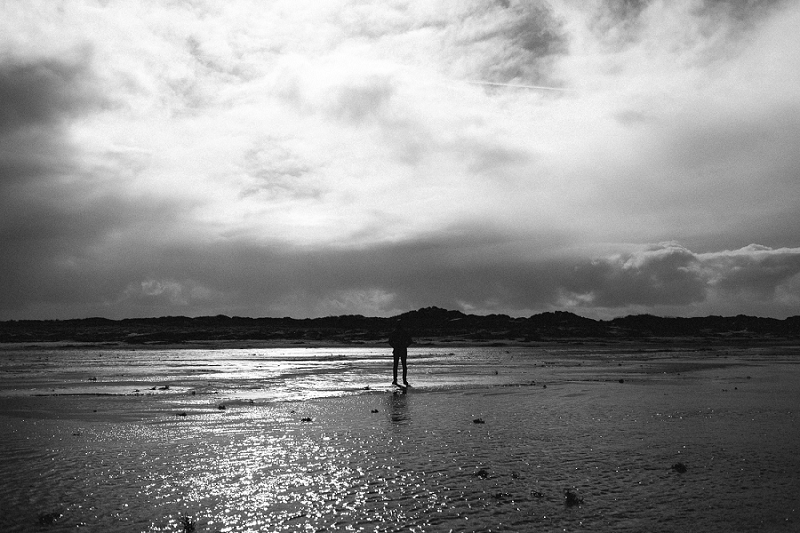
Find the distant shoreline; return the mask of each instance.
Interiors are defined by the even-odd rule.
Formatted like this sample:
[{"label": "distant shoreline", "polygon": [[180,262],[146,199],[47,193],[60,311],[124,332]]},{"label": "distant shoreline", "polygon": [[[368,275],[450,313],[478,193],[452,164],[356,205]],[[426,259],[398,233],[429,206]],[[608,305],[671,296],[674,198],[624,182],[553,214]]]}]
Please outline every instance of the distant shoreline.
[{"label": "distant shoreline", "polygon": [[[419,339],[409,349],[440,348],[527,348],[543,349],[570,346],[610,347],[627,351],[674,350],[700,352],[727,346],[738,349],[772,347],[800,348],[800,339],[759,337],[695,338],[691,337],[616,338],[610,339],[586,338],[568,338],[523,342],[511,339],[479,342],[448,338],[429,338]],[[50,341],[0,342],[0,352],[12,350],[137,350],[211,350],[234,349],[266,349],[341,348],[391,349],[385,341],[364,342],[358,341],[353,342],[325,340],[304,341],[224,340],[200,340],[183,342],[150,342],[136,343],[101,341],[96,342]]]}]

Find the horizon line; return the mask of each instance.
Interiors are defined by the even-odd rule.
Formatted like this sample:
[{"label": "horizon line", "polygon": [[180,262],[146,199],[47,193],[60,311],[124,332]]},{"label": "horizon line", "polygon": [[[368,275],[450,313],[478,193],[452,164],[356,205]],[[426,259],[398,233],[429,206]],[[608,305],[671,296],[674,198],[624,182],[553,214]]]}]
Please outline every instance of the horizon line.
[{"label": "horizon line", "polygon": [[141,316],[136,317],[112,318],[97,315],[78,318],[45,318],[1,319],[0,323],[15,322],[61,322],[99,319],[116,322],[128,320],[153,320],[175,318],[184,318],[192,320],[206,318],[215,318],[261,320],[263,319],[308,321],[347,317],[360,317],[368,319],[385,320],[395,320],[409,314],[427,310],[435,310],[450,313],[459,313],[467,317],[474,317],[485,318],[495,316],[501,316],[513,319],[526,319],[542,315],[564,313],[597,322],[608,322],[622,318],[639,317],[651,317],[661,319],[733,318],[750,318],[782,321],[800,317],[800,314],[790,315],[784,318],[779,318],[767,316],[749,315],[741,313],[734,315],[717,315],[713,314],[689,316],[671,315],[657,315],[650,313],[643,313],[622,315],[607,319],[586,317],[575,312],[562,310],[544,311],[525,316],[523,315],[515,316],[503,313],[474,314],[455,309],[448,309],[435,306],[428,306],[388,316],[371,316],[355,313],[298,318],[293,316],[255,316],[227,315],[222,313],[197,316],[179,315]]}]

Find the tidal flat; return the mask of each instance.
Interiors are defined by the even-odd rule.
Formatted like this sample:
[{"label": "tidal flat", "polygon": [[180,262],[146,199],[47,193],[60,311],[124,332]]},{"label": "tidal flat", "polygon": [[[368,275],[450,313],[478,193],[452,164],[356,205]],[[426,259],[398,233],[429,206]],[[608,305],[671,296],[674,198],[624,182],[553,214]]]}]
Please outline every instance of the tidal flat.
[{"label": "tidal flat", "polygon": [[3,346],[0,356],[0,531],[258,532],[263,531],[796,531],[800,526],[800,424],[800,347],[789,345],[660,345],[565,343],[560,345],[492,347],[413,347],[409,352],[411,388],[405,393],[390,388],[391,356],[387,347],[225,348],[141,349],[94,347]]}]

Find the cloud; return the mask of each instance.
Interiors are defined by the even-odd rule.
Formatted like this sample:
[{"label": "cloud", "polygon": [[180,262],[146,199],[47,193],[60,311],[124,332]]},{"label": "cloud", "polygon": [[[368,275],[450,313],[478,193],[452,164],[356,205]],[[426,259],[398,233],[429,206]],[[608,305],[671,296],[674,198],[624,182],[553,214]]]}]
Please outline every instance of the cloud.
[{"label": "cloud", "polygon": [[[762,308],[761,304],[773,304],[778,299],[797,299],[796,281],[800,271],[800,248],[773,249],[765,246],[751,245],[737,250],[701,253],[695,253],[675,243],[665,243],[630,252],[595,258],[586,264],[578,265],[565,284],[565,300],[579,306],[625,310],[652,308],[678,308],[688,306],[696,312],[713,312],[715,304],[726,310],[734,308],[734,302],[742,309],[749,307],[751,312]],[[791,313],[791,306],[785,306],[783,313]]]},{"label": "cloud", "polygon": [[590,21],[592,30],[608,45],[627,47],[632,46],[652,33],[663,37],[667,32],[653,31],[653,27],[659,23],[669,30],[673,30],[672,23],[682,23],[685,31],[680,34],[685,47],[708,44],[718,44],[717,37],[722,38],[730,42],[739,38],[765,17],[773,13],[785,0],[771,0],[763,2],[752,2],[745,0],[707,0],[692,2],[662,2],[650,0],[605,0],[600,2]]},{"label": "cloud", "polygon": [[[3,250],[0,266],[6,286],[3,299],[6,305],[18,305],[29,297],[30,291],[46,279],[52,264],[64,260],[63,254],[75,244],[89,240],[114,219],[115,213],[107,205],[95,204],[90,184],[74,184],[80,166],[69,133],[69,123],[103,106],[105,101],[97,87],[92,65],[92,53],[84,47],[58,58],[40,57],[18,57],[0,64],[0,212],[0,246]],[[54,295],[71,294],[70,286],[48,286]]]},{"label": "cloud", "polygon": [[190,281],[179,282],[174,280],[165,280],[147,279],[137,284],[130,284],[121,295],[120,300],[146,309],[160,308],[177,309],[213,299],[211,291]]},{"label": "cloud", "polygon": [[800,273],[800,256],[797,249],[784,248],[774,250],[766,246],[750,245],[739,250],[731,252],[701,254],[701,258],[708,272],[709,283],[717,290],[724,292],[765,300],[772,298],[778,288],[790,281]]},{"label": "cloud", "polygon": [[698,269],[699,265],[696,256],[682,246],[669,244],[650,247],[635,252],[594,259],[584,265],[579,265],[569,279],[573,284],[567,285],[570,294],[569,299],[598,307],[616,308],[637,305],[678,305],[695,303],[704,299],[706,286]]},{"label": "cloud", "polygon": [[550,64],[554,56],[565,53],[567,38],[562,31],[559,22],[546,2],[521,2],[507,3],[483,1],[464,2],[458,14],[458,19],[449,25],[444,42],[453,48],[453,75],[490,82],[518,82],[534,84],[552,83],[550,76]]},{"label": "cloud", "polygon": [[[167,4],[71,2],[61,8],[49,2],[6,7],[0,21],[0,241],[0,317],[178,314],[313,315],[342,312],[386,314],[427,305],[516,314],[563,308],[603,317],[631,312],[791,314],[798,301],[797,234],[799,224],[800,58],[800,7],[793,2],[677,1],[540,1],[261,2],[238,0],[221,5],[205,1]],[[543,83],[564,90],[546,91],[529,88]]]},{"label": "cloud", "polygon": [[83,114],[91,107],[97,104],[98,96],[91,84],[90,55],[89,50],[83,50],[74,58],[44,59],[0,64],[0,123],[5,134],[22,128],[53,123],[65,117]]},{"label": "cloud", "polygon": [[18,58],[0,63],[0,188],[6,197],[12,193],[9,187],[34,181],[52,172],[57,172],[67,166],[70,153],[69,141],[66,126],[70,120],[85,114],[102,105],[103,99],[94,82],[89,51],[84,49],[62,58]]},{"label": "cloud", "polygon": [[275,78],[275,86],[273,90],[283,101],[295,107],[298,112],[305,114],[322,114],[333,119],[357,125],[371,119],[380,119],[385,113],[396,88],[396,84],[391,69],[379,62],[365,60],[354,63],[347,58],[332,56],[323,61],[311,61],[299,56],[282,60]]},{"label": "cloud", "polygon": [[[572,255],[541,257],[519,255],[515,243],[501,234],[466,228],[420,240],[352,248],[257,246],[243,242],[219,243],[215,245],[140,243],[133,249],[122,247],[105,250],[105,255],[71,263],[45,256],[34,273],[36,284],[19,282],[18,287],[30,291],[18,299],[29,308],[68,309],[107,316],[140,316],[221,313],[251,316],[320,316],[332,314],[365,314],[385,316],[431,304],[474,312],[500,312],[519,316],[559,309],[602,318],[642,312],[669,314],[760,313],[769,308],[771,315],[789,316],[800,297],[800,248],[776,249],[755,245],[729,251],[697,253],[675,243],[663,243],[585,257]],[[19,312],[6,297],[2,315]]]}]

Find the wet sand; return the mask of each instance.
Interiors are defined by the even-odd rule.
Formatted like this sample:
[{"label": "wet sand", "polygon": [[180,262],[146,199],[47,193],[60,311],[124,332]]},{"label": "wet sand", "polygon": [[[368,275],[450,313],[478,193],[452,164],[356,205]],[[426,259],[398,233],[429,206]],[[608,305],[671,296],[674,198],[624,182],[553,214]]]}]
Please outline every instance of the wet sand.
[{"label": "wet sand", "polygon": [[[455,381],[444,386],[419,374],[420,386],[400,395],[374,384],[369,390],[309,400],[274,399],[234,386],[191,394],[195,382],[146,395],[8,394],[0,397],[0,480],[0,531],[185,531],[183,520],[194,523],[195,531],[577,531],[796,531],[800,525],[800,474],[798,408],[800,404],[800,369],[796,355],[785,350],[729,353],[608,352],[587,347],[546,352],[524,360],[489,354],[468,368],[485,373],[480,384]],[[564,490],[583,501],[569,506]]]}]

